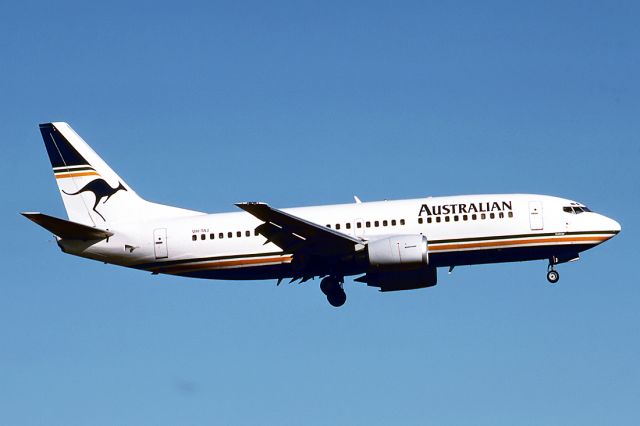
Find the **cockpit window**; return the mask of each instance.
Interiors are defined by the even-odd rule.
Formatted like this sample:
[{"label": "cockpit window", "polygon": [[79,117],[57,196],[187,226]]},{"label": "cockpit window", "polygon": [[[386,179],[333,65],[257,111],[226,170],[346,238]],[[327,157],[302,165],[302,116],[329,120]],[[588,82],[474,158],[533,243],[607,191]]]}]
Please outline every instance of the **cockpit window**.
[{"label": "cockpit window", "polygon": [[585,206],[579,206],[576,205],[572,206],[567,206],[563,207],[563,211],[567,213],[575,214],[579,214],[585,212],[591,212],[591,210]]}]

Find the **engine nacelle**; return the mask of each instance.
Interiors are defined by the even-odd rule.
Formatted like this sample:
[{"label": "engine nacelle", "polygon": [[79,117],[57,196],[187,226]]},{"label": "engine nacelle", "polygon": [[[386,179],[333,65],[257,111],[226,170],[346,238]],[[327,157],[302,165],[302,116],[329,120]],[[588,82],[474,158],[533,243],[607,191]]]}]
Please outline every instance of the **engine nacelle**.
[{"label": "engine nacelle", "polygon": [[398,235],[370,242],[367,247],[368,253],[369,269],[366,275],[356,279],[356,281],[365,282],[370,286],[379,287],[381,291],[392,291],[416,289],[437,285],[437,272],[435,267],[429,266],[428,247],[427,237],[421,235]]},{"label": "engine nacelle", "polygon": [[376,270],[403,270],[420,268],[422,266],[428,265],[428,251],[427,238],[422,235],[398,235],[370,242],[367,247],[369,264]]}]

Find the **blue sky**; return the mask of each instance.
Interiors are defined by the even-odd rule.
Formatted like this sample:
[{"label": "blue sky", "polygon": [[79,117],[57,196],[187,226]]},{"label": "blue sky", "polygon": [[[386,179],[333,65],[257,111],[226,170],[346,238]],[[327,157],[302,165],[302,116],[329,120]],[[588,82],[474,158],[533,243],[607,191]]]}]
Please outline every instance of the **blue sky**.
[{"label": "blue sky", "polygon": [[[640,7],[634,2],[317,2],[187,2],[171,3],[11,2],[2,6],[0,86],[4,167],[0,213],[4,225],[0,295],[0,423],[13,425],[214,424],[636,424],[640,423],[639,308],[637,253],[639,197],[640,71]],[[210,212],[231,211],[235,202],[260,199],[278,207],[349,202],[354,194],[373,200],[470,193],[525,192],[558,195],[578,200],[623,224],[620,236],[585,254],[579,262],[560,266],[560,284],[547,285],[545,261],[457,268],[451,276],[442,269],[437,287],[386,295],[348,280],[348,303],[341,309],[330,308],[314,282],[276,287],[274,281],[237,283],[156,276],[63,255],[48,234],[17,214],[29,209],[65,216],[37,126],[38,122],[68,121],[139,194],[151,200]]]}]

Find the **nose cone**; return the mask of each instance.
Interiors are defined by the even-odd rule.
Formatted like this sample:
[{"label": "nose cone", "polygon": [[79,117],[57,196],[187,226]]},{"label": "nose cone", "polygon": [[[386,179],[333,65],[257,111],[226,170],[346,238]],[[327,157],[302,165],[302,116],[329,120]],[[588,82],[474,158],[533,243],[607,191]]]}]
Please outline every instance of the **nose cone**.
[{"label": "nose cone", "polygon": [[616,235],[621,231],[621,225],[616,221],[612,219],[605,216],[602,216],[602,229],[604,230],[612,233],[611,238]]},{"label": "nose cone", "polygon": [[621,230],[621,225],[616,221],[612,219],[610,219],[612,223],[613,227],[613,229],[616,233],[616,234],[620,232]]}]

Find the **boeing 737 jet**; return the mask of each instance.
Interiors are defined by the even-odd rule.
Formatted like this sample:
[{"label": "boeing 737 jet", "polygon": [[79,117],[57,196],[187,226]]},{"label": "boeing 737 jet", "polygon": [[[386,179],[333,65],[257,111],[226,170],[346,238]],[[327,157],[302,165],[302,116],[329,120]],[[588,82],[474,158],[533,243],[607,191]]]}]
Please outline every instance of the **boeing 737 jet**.
[{"label": "boeing 737 jet", "polygon": [[555,265],[578,259],[580,253],[594,247],[615,236],[622,229],[616,221],[592,211],[581,203],[557,197],[531,194],[503,194],[433,197],[396,201],[362,202],[355,196],[355,203],[284,209],[278,209],[262,202],[237,203],[238,212],[211,214],[149,202],[142,198],[96,154],[67,123],[55,122],[39,126],[69,220],[34,212],[21,213],[53,234],[63,252],[112,264],[148,271],[154,274],[167,274],[198,278],[236,280],[284,279],[303,282],[320,277],[320,288],[332,306],[342,306],[347,299],[343,286],[345,277],[356,275],[355,281],[375,287],[384,292],[424,288],[437,285],[437,268],[479,264],[537,260],[548,260],[547,279],[553,284],[560,278]]}]

